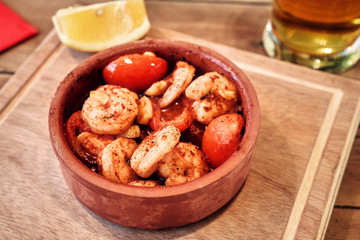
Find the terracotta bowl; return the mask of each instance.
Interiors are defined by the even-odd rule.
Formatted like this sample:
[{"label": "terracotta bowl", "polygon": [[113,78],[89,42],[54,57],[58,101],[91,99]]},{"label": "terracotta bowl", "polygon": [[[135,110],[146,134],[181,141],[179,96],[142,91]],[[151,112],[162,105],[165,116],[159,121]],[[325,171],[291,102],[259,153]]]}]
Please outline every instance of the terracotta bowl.
[{"label": "terracotta bowl", "polygon": [[[251,155],[256,141],[259,129],[260,115],[257,96],[251,83],[242,71],[233,63],[223,56],[207,48],[193,44],[184,42],[167,40],[144,40],[114,47],[96,54],[87,59],[68,74],[59,86],[51,103],[49,114],[49,123],[50,139],[59,162],[64,178],[70,189],[79,201],[94,213],[112,222],[130,227],[146,229],[159,229],[182,226],[199,220],[213,213],[226,204],[239,190],[243,184],[249,172]],[[201,72],[217,71],[224,74],[236,84],[242,103],[245,122],[245,131],[238,150],[224,163],[213,171],[196,180],[175,186],[149,188],[132,186],[115,183],[92,171],[83,164],[74,154],[69,147],[64,136],[64,123],[72,113],[80,108],[86,95],[100,84],[104,84],[101,75],[102,69],[111,61],[122,55],[133,53],[142,53],[146,51],[153,51],[157,55],[167,60],[170,64],[180,60],[185,60],[197,68]]]}]

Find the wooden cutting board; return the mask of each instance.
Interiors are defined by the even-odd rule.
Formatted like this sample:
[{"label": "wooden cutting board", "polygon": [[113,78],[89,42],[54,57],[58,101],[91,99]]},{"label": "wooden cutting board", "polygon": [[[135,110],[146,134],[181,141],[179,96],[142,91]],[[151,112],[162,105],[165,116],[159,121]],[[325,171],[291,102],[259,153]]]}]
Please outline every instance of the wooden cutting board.
[{"label": "wooden cutting board", "polygon": [[2,239],[16,238],[27,239],[116,239],[120,238],[135,239],[282,239],[319,239],[324,237],[333,206],[360,118],[360,83],[355,81],[262,56],[163,29],[153,28],[146,38],[161,38],[185,40],[212,48],[234,61],[249,77],[257,91],[261,110],[261,128],[257,144],[255,148],[250,172],[247,181],[240,191],[228,204],[212,215],[196,223],[184,227],[157,231],[140,230],[123,227],[106,221],[89,211],[75,199],[63,180],[58,163],[49,141],[47,119],[49,104],[57,86],[67,73],[91,54],[75,51],[61,45],[54,31],[50,34],[0,91],[0,144],[1,158],[0,165],[2,172],[0,176],[0,235]]}]

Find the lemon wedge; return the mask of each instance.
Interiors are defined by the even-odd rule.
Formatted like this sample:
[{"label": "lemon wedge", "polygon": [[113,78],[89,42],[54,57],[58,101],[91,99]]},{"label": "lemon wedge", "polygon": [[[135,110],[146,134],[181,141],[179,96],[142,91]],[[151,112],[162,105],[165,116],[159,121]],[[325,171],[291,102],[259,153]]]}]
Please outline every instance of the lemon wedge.
[{"label": "lemon wedge", "polygon": [[61,42],[65,45],[81,51],[92,52],[97,52],[116,45],[133,41],[141,38],[149,31],[150,25],[146,11],[144,0],[125,0],[121,1],[114,1],[94,4],[86,6],[71,7],[58,10],[52,18],[55,28]]}]

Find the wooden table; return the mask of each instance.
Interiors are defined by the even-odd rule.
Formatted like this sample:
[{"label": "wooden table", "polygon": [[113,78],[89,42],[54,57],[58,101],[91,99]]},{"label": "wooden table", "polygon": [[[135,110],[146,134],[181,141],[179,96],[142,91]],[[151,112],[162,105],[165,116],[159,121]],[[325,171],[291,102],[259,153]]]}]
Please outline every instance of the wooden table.
[{"label": "wooden table", "polygon": [[[262,47],[261,38],[263,28],[270,14],[271,0],[261,0],[257,1],[243,0],[226,1],[222,0],[214,1],[210,0],[188,1],[158,1],[148,0],[146,4],[149,17],[152,25],[182,32],[203,39],[216,42],[262,55],[266,55]],[[40,31],[38,35],[9,49],[4,52],[0,53],[0,88],[15,74],[19,67],[30,55],[50,31],[53,27],[50,18],[57,9],[76,4],[87,4],[96,2],[88,0],[72,0],[54,1],[39,0],[33,1],[19,0],[15,1],[3,0],[4,3],[10,7]],[[332,214],[325,239],[359,239],[360,233],[360,193],[359,189],[360,183],[360,131],[358,129],[345,173]],[[351,78],[360,80],[360,63],[340,75]]]}]

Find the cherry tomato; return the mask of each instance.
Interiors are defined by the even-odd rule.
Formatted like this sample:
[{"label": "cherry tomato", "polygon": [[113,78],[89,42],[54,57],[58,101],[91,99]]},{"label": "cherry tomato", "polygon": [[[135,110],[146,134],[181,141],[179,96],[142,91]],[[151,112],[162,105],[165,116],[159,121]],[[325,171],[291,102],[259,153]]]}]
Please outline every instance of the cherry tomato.
[{"label": "cherry tomato", "polygon": [[219,117],[210,122],[204,133],[202,141],[202,149],[208,158],[210,163],[213,168],[220,166],[223,162],[227,160],[238,147],[241,139],[241,132],[244,125],[244,120],[240,114],[232,113],[234,114],[226,114]]},{"label": "cherry tomato", "polygon": [[149,123],[150,127],[154,130],[158,130],[164,126],[171,124],[178,128],[181,132],[185,130],[192,124],[193,120],[191,109],[191,101],[185,98],[180,98],[180,100],[175,102],[170,106],[168,108],[162,109],[153,101],[153,117]]},{"label": "cherry tomato", "polygon": [[167,73],[168,67],[167,61],[159,57],[146,55],[136,54],[131,54],[122,56],[115,60],[111,62],[104,68],[103,73],[103,78],[107,84],[118,85],[122,87],[127,88],[132,91],[139,92],[143,92],[148,88],[155,82],[161,79]]}]

